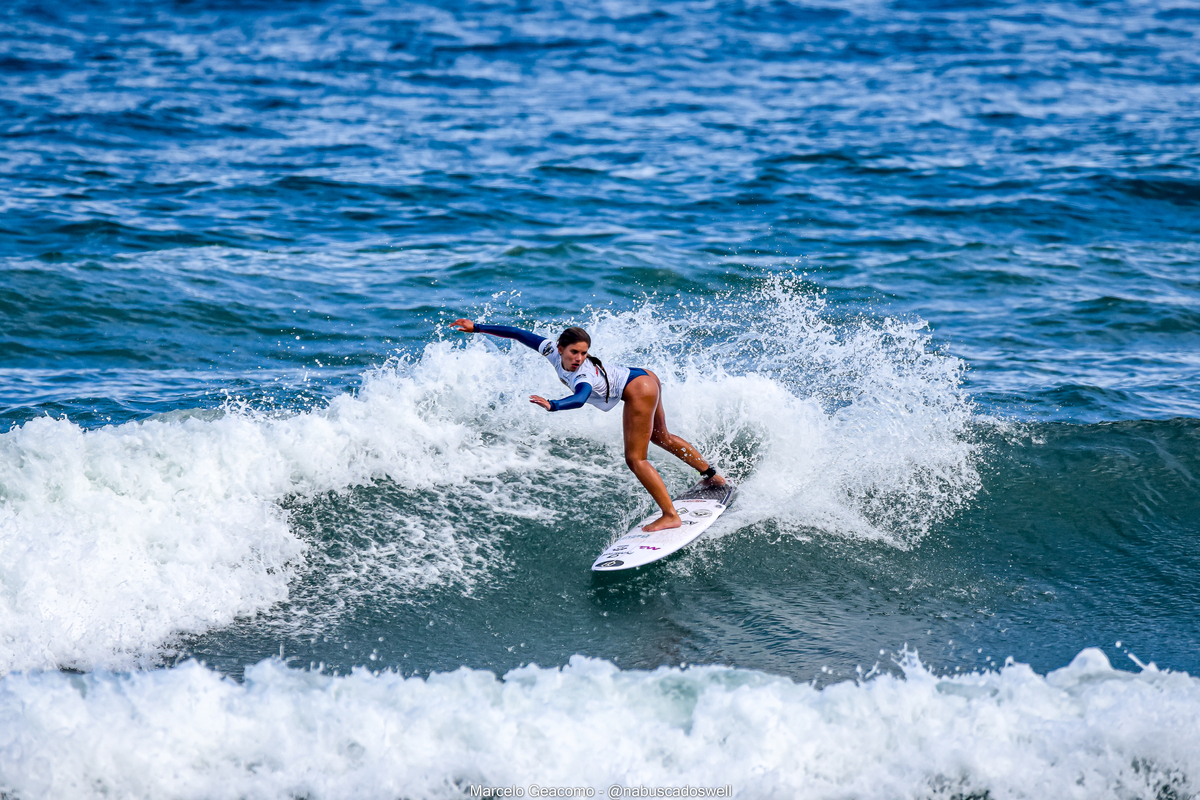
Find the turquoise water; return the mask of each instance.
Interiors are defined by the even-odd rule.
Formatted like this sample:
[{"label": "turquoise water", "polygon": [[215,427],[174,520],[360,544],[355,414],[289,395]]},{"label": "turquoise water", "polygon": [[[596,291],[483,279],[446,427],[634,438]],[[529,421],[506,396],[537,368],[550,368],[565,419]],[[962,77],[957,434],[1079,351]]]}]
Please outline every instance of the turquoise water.
[{"label": "turquoise water", "polygon": [[[9,696],[61,713],[57,670],[131,694],[141,681],[179,702],[212,673],[278,692],[284,703],[314,703],[289,682],[317,670],[395,672],[434,693],[429,674],[464,667],[534,684],[595,680],[596,663],[692,698],[722,683],[695,665],[730,667],[756,693],[815,681],[867,708],[890,685],[917,703],[922,677],[982,672],[1002,696],[1021,685],[1006,658],[1040,676],[1065,666],[1087,647],[1124,670],[1200,671],[1200,12],[1172,2],[737,3],[13,2],[0,12],[0,665]],[[664,377],[667,419],[743,487],[738,506],[683,556],[619,585],[594,585],[587,568],[601,549],[651,508],[620,456],[620,419],[591,409],[545,417],[527,395],[559,396],[554,373],[531,352],[451,332],[456,316],[538,329],[584,324],[605,362],[647,367]],[[914,769],[890,767],[867,783],[831,777],[827,793],[796,754],[740,775],[739,796],[1027,796],[1033,786],[989,766],[980,745],[958,779],[933,736]],[[1193,733],[1166,709],[1187,709],[1196,685],[1175,674],[1159,705],[1139,695],[1114,706],[1129,716],[1158,719],[1165,749],[1149,732],[1076,769],[1093,778],[1083,796],[1191,796],[1200,772]],[[497,756],[504,769],[412,758],[432,783],[392,776],[353,796],[456,796],[467,781],[542,775],[520,766],[534,742]],[[342,796],[329,784],[263,785],[198,772],[196,796]],[[79,791],[163,796],[121,772],[77,761]],[[4,756],[0,790],[59,796],[21,756]],[[405,717],[431,721],[478,707],[467,673],[454,699],[423,699]],[[683,782],[676,755],[648,763],[641,779]],[[1074,776],[1051,747],[1013,759],[1044,758],[1041,775]],[[508,708],[495,724],[548,725],[549,715]],[[673,490],[695,476],[663,456],[653,456]],[[1072,732],[1131,729],[1126,718],[1078,721]],[[785,700],[772,724],[790,725],[809,700]],[[1084,685],[1097,661],[1081,654],[1070,679]],[[716,741],[707,746],[713,764],[741,763]],[[95,701],[104,726],[132,712]]]}]

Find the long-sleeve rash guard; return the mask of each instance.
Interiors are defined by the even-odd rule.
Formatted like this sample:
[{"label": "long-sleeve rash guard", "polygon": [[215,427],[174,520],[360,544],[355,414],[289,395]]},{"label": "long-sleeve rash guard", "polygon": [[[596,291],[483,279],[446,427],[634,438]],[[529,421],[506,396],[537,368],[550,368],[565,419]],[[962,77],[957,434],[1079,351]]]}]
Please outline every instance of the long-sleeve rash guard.
[{"label": "long-sleeve rash guard", "polygon": [[[629,378],[629,369],[611,366],[607,371],[610,377],[604,378],[590,362],[586,361],[573,374],[563,369],[554,342],[522,329],[510,326],[481,324],[476,323],[474,327],[476,332],[488,334],[515,340],[546,357],[556,369],[562,382],[569,388],[574,388],[574,393],[569,397],[549,401],[551,412],[580,408],[590,401],[599,408],[606,411],[614,407],[619,401],[625,385]],[[602,381],[605,394],[595,396],[597,381]]]},{"label": "long-sleeve rash guard", "polygon": [[553,400],[549,401],[550,405],[552,411],[570,410],[582,407],[587,402],[593,391],[591,384],[585,382],[581,382],[574,393],[569,397],[558,400]]},{"label": "long-sleeve rash guard", "polygon": [[543,346],[548,340],[533,333],[516,327],[475,323],[473,331],[516,340],[522,344],[540,353]]}]

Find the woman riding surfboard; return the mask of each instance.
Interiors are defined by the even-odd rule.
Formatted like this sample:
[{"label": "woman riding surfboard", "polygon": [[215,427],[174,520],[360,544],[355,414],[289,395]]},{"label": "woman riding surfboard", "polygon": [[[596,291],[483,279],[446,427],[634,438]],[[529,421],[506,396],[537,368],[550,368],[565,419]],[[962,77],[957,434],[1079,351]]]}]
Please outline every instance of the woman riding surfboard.
[{"label": "woman riding surfboard", "polygon": [[607,412],[623,401],[623,431],[626,463],[660,508],[663,516],[643,527],[646,532],[680,527],[681,521],[661,476],[648,459],[648,446],[650,441],[671,453],[699,472],[707,482],[718,485],[725,484],[724,480],[690,443],[668,431],[662,400],[661,382],[653,372],[641,368],[605,367],[597,357],[588,354],[591,338],[581,327],[571,327],[562,332],[556,343],[528,331],[508,326],[479,324],[467,319],[457,319],[452,326],[455,330],[468,333],[480,333],[516,340],[547,358],[555,368],[561,381],[574,392],[571,396],[558,400],[548,400],[534,394],[529,401],[551,412],[578,408],[587,403]]}]

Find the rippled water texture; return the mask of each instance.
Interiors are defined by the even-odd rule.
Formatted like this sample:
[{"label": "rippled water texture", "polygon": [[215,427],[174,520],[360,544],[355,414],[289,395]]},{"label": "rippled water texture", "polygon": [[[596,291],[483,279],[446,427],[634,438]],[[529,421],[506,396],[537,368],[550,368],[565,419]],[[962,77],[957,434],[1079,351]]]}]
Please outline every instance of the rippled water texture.
[{"label": "rippled water texture", "polygon": [[506,289],[519,291],[530,315],[575,314],[587,302],[626,304],[646,292],[704,294],[766,268],[807,270],[846,311],[879,308],[921,316],[972,366],[970,385],[980,399],[1013,413],[1081,420],[1190,415],[1197,403],[1197,155],[1200,72],[1194,9],[1163,3],[850,3],[829,8],[775,3],[388,4],[284,3],[10,3],[3,13],[3,150],[4,368],[10,370],[6,420],[61,410],[94,423],[192,403],[219,388],[261,390],[264,371],[285,381],[320,362],[319,382],[345,383],[389,345],[426,341],[430,323]]}]

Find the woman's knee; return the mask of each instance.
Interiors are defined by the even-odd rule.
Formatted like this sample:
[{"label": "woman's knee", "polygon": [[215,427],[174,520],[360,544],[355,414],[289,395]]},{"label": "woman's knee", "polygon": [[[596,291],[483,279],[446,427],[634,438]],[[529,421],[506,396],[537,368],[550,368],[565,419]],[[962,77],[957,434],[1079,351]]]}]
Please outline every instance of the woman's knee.
[{"label": "woman's knee", "polygon": [[637,471],[637,466],[647,460],[643,457],[638,457],[630,455],[625,455],[625,463],[630,470],[636,473]]}]

